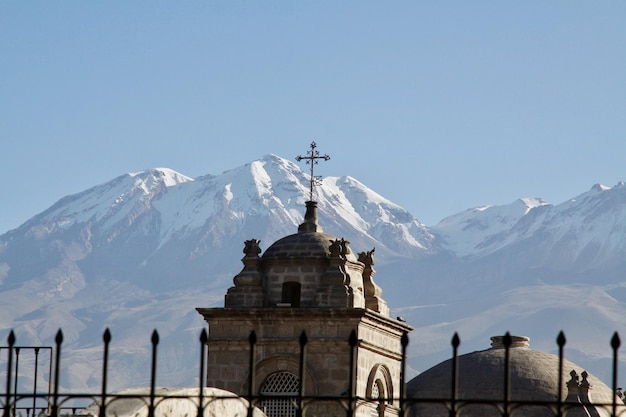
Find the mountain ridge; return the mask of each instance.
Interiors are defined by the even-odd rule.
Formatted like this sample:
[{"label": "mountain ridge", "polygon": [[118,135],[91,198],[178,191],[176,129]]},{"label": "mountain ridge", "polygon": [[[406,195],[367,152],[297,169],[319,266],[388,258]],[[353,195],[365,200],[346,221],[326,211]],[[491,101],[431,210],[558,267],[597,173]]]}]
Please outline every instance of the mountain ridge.
[{"label": "mountain ridge", "polygon": [[[164,381],[171,385],[196,385],[194,363],[197,335],[205,325],[193,308],[221,305],[226,290],[241,267],[243,240],[260,238],[263,251],[277,239],[295,233],[303,217],[310,177],[292,162],[271,154],[218,175],[207,174],[194,179],[163,167],[123,175],[60,200],[19,227],[0,236],[0,304],[5,314],[0,315],[0,341],[12,327],[21,343],[48,344],[60,327],[67,336],[68,363],[84,371],[85,360],[98,364],[98,331],[110,326],[115,340],[114,365],[121,372],[112,378],[112,385],[121,388],[142,383],[128,378],[149,368],[145,354],[152,328],[161,331],[164,355],[173,362],[164,369]],[[448,217],[434,227],[426,227],[412,214],[350,176],[326,177],[315,190],[320,225],[330,234],[350,240],[353,251],[376,249],[376,278],[390,307],[416,327],[410,348],[410,365],[414,373],[447,356],[447,332],[460,331],[466,349],[484,347],[490,332],[526,331],[543,345],[558,322],[572,327],[578,355],[593,367],[607,358],[600,348],[583,339],[585,334],[597,338],[609,329],[626,330],[618,318],[626,313],[626,242],[626,187],[621,183],[611,188],[599,185],[557,206],[534,197],[522,198],[507,205],[475,208]],[[97,378],[97,368],[89,374],[69,374],[65,383],[88,388]],[[586,315],[600,322],[593,325],[582,319]],[[566,315],[550,324],[546,319]]]}]

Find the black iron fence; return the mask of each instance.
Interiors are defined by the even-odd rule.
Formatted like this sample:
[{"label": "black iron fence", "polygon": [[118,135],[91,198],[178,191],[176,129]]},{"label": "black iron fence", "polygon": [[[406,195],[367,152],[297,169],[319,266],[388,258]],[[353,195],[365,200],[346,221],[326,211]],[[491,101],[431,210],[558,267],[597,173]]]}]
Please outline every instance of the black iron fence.
[{"label": "black iron fence", "polygon": [[[21,384],[19,378],[22,371],[20,367],[20,359],[22,355],[32,359],[34,363],[32,372],[33,376],[33,384],[31,393],[39,393],[41,388],[38,385],[40,372],[44,373],[43,379],[49,381],[52,373],[53,356],[53,348],[50,346],[22,346],[16,345],[10,347],[0,346],[0,359],[4,356],[10,357],[12,363],[7,366],[7,373],[10,368],[11,387],[6,386],[7,392],[12,386],[13,392],[13,398],[18,398],[18,386]],[[22,409],[27,410],[31,413],[39,407],[41,411],[47,409],[47,401],[37,403],[37,396],[32,396],[31,401],[28,407],[24,405]],[[47,384],[47,397],[51,396],[51,384]],[[13,404],[13,414],[17,412],[16,404]]]},{"label": "black iron fence", "polygon": [[[502,338],[504,357],[501,398],[467,398],[459,393],[458,347],[461,341],[456,333],[451,340],[452,354],[450,373],[450,384],[445,397],[427,398],[407,395],[405,376],[408,336],[405,332],[401,340],[401,367],[398,396],[394,398],[366,397],[356,395],[356,352],[359,342],[354,330],[347,341],[350,347],[351,379],[347,381],[348,389],[338,396],[306,396],[301,383],[297,391],[287,395],[255,392],[255,348],[258,340],[253,330],[249,338],[250,360],[246,394],[241,397],[208,391],[203,387],[206,374],[208,351],[208,337],[205,329],[199,336],[199,387],[191,393],[165,392],[156,386],[157,354],[159,335],[156,330],[152,333],[151,342],[152,346],[150,386],[145,392],[110,392],[107,383],[111,334],[107,328],[103,335],[103,361],[101,386],[98,393],[60,392],[59,383],[63,334],[59,329],[53,347],[17,346],[13,330],[8,337],[6,346],[0,348],[6,355],[6,382],[0,394],[0,417],[89,415],[101,417],[124,414],[116,406],[117,402],[130,400],[144,407],[145,413],[133,413],[150,417],[180,415],[171,406],[164,411],[158,408],[165,403],[176,400],[188,402],[185,416],[210,417],[222,416],[226,408],[215,408],[217,402],[236,402],[248,417],[261,415],[257,408],[269,400],[287,401],[290,405],[282,416],[306,417],[308,407],[315,403],[332,403],[340,406],[342,412],[328,416],[355,417],[363,415],[380,417],[385,416],[414,417],[439,415],[449,417],[496,415],[505,417],[528,416],[616,416],[626,415],[621,389],[618,385],[618,352],[621,342],[616,332],[611,339],[612,361],[611,400],[600,403],[586,404],[584,396],[571,399],[563,394],[564,385],[571,382],[563,381],[565,336],[562,331],[557,337],[558,355],[558,375],[558,388],[553,400],[515,399],[511,398],[510,365],[512,338],[508,333]],[[33,391],[18,390],[20,354],[31,350],[35,356]],[[38,358],[41,351],[50,355],[47,390],[43,391],[37,386]],[[300,381],[304,381],[303,374],[306,363],[307,336],[304,331],[300,338]],[[427,411],[420,411],[419,405],[437,405],[439,412]],[[472,406],[482,406],[481,412],[471,411]],[[382,403],[395,404],[394,407],[380,407]],[[583,382],[580,386],[584,385],[587,377],[583,371]],[[572,378],[579,379],[573,371]],[[485,414],[485,407],[492,411]],[[534,411],[524,411],[525,407]]]}]

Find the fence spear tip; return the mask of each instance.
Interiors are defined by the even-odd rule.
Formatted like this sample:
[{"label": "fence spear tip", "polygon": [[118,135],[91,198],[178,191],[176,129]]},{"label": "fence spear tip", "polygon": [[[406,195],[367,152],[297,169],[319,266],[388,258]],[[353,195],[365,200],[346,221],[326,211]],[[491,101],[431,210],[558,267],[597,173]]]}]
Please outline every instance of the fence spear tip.
[{"label": "fence spear tip", "polygon": [[109,343],[111,340],[111,333],[108,327],[107,327],[104,332],[103,335],[103,339],[104,343]]},{"label": "fence spear tip", "polygon": [[455,348],[457,348],[460,344],[460,337],[459,337],[457,332],[455,332],[451,341],[452,346]]},{"label": "fence spear tip", "polygon": [[621,341],[618,332],[616,331],[613,336],[611,340],[611,345],[613,349],[616,349],[620,347],[621,343]]}]

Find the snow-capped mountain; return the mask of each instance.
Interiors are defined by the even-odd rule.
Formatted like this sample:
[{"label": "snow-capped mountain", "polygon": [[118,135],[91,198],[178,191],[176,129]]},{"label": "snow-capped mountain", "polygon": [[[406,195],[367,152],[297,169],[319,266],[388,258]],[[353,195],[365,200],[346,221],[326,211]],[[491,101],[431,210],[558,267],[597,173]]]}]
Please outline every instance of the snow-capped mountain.
[{"label": "snow-capped mountain", "polygon": [[[439,236],[441,246],[446,249],[461,257],[468,256],[481,256],[495,251],[513,242],[523,236],[516,235],[513,230],[520,220],[524,218],[534,209],[548,205],[543,200],[536,198],[524,198],[507,205],[499,206],[486,206],[474,208],[445,218],[437,225],[431,229]],[[525,229],[524,232],[533,232]]]},{"label": "snow-capped mountain", "polygon": [[[99,333],[109,326],[122,351],[137,349],[144,355],[153,327],[162,332],[162,341],[176,339],[175,346],[165,347],[165,356],[174,358],[176,352],[184,351],[194,367],[196,355],[187,354],[185,349],[198,349],[195,339],[204,325],[194,307],[221,305],[226,289],[239,269],[244,239],[259,238],[264,249],[277,239],[296,232],[304,213],[304,204],[309,188],[309,176],[293,163],[272,154],[217,176],[209,175],[194,179],[164,168],[123,175],[109,182],[62,199],[47,210],[0,237],[0,304],[3,310],[0,320],[0,337],[5,340],[9,329],[14,328],[20,344],[50,344],[57,330],[62,327],[69,350],[97,350],[100,340]],[[353,250],[362,251],[375,248],[381,264],[396,257],[417,258],[432,251],[432,235],[409,213],[350,177],[325,178],[322,185],[316,188],[320,223],[329,233],[350,239]],[[170,385],[190,384],[187,378],[196,376],[165,369]],[[99,371],[94,367],[93,374],[84,372],[71,378],[73,385],[87,386]],[[137,368],[147,364],[147,357],[135,361],[119,357],[125,365],[118,368],[141,373]],[[114,377],[120,386],[127,385],[124,375]]]},{"label": "snow-capped mountain", "polygon": [[508,331],[529,336],[536,342],[530,345],[551,352],[556,352],[555,337],[561,329],[568,335],[571,358],[594,371],[595,375],[610,375],[610,338],[615,330],[625,335],[626,293],[626,188],[621,182],[612,188],[597,184],[588,191],[560,204],[552,205],[539,198],[522,198],[508,205],[474,208],[448,217],[429,230],[434,234],[433,244],[442,250],[425,260],[409,263],[395,269],[411,269],[414,276],[422,278],[411,297],[396,298],[396,305],[412,306],[401,313],[429,343],[414,347],[426,362],[438,361],[450,354],[441,348],[455,330],[465,339],[465,350],[488,348],[488,337]]},{"label": "snow-capped mountain", "polygon": [[[158,385],[195,386],[197,379],[198,336],[204,324],[194,307],[223,306],[224,293],[241,267],[243,240],[260,238],[262,250],[283,236],[295,233],[302,220],[310,179],[295,163],[270,155],[218,175],[207,175],[193,179],[163,167],[122,176],[62,200],[14,230],[0,236],[0,345],[13,328],[20,345],[50,345],[58,328],[64,331],[64,386],[77,389],[95,387],[100,381],[101,335],[106,326],[112,331],[110,389],[146,385],[149,378],[150,334],[155,327],[160,332]],[[450,216],[429,230],[410,213],[349,176],[325,178],[316,191],[319,222],[327,233],[350,240],[353,251],[376,249],[376,279],[390,308],[416,328],[410,343],[410,366],[418,372],[449,356],[449,341],[456,330],[462,338],[461,351],[487,348],[488,337],[510,331],[532,337],[531,346],[554,352],[553,339],[563,329],[571,342],[570,358],[600,376],[610,352],[607,343],[615,330],[626,334],[622,318],[626,316],[626,187],[621,183],[612,188],[596,185],[591,190],[561,204],[551,205],[538,198],[522,198],[508,205],[475,208]]]},{"label": "snow-capped mountain", "polygon": [[518,257],[524,257],[523,265],[558,270],[570,270],[573,266],[578,273],[595,272],[611,273],[611,268],[622,266],[626,249],[626,186],[621,182],[611,188],[596,183],[589,191],[560,204],[552,205],[538,198],[525,198],[504,206],[489,206],[471,209],[446,218],[430,229],[437,237],[438,244],[458,257],[479,258],[497,254],[502,259],[501,253],[514,251]]}]

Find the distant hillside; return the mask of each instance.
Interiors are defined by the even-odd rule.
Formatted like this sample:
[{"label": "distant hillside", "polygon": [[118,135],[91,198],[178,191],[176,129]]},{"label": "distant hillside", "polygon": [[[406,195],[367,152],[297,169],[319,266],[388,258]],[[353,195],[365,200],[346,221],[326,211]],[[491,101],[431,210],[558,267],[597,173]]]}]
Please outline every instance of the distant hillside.
[{"label": "distant hillside", "polygon": [[[194,307],[222,306],[224,294],[241,266],[243,240],[260,238],[262,250],[283,236],[295,233],[302,219],[310,178],[295,164],[272,154],[219,175],[207,175],[193,179],[163,167],[126,175],[62,199],[18,228],[0,236],[0,340],[13,328],[20,344],[50,344],[59,327],[65,334],[63,383],[65,387],[88,388],[100,384],[101,335],[106,326],[113,332],[111,389],[148,384],[150,336],[155,327],[161,336],[158,384],[180,386],[197,385],[197,337],[204,324]],[[531,347],[551,351],[559,329],[566,331],[570,358],[601,377],[610,350],[607,345],[614,330],[623,332],[626,313],[626,187],[621,183],[611,189],[600,185],[556,207],[538,198],[523,198],[509,205],[476,208],[451,216],[429,230],[410,213],[349,176],[325,178],[316,191],[320,224],[326,232],[350,240],[353,251],[376,249],[375,278],[393,312],[406,318],[416,329],[411,338],[409,362],[415,373],[450,355],[449,341],[456,330],[462,338],[461,351],[487,348],[490,336],[508,331],[531,336]]]}]

